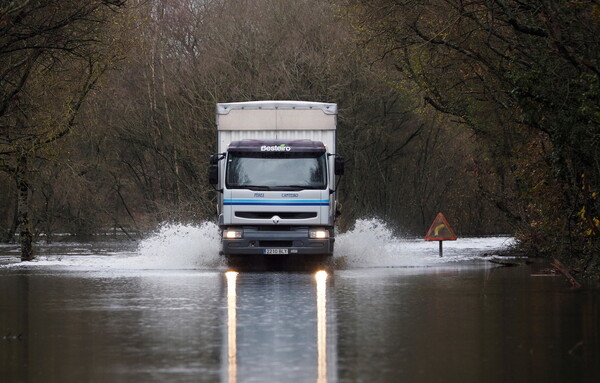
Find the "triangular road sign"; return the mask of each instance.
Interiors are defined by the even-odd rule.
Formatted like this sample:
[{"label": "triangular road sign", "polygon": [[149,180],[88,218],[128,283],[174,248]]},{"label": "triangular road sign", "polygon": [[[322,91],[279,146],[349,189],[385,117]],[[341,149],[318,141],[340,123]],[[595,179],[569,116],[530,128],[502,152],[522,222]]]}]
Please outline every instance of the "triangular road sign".
[{"label": "triangular road sign", "polygon": [[453,230],[450,226],[441,211],[436,217],[431,226],[425,237],[425,241],[435,241],[452,240],[456,240],[457,237]]}]

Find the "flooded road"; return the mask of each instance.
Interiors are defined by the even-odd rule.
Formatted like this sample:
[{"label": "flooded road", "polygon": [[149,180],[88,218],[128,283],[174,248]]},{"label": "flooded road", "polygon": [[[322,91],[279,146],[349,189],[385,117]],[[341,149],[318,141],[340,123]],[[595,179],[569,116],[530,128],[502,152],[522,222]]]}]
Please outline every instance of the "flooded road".
[{"label": "flooded road", "polygon": [[214,253],[216,243],[211,227],[168,227],[142,244],[59,244],[42,248],[38,262],[26,267],[15,262],[15,247],[0,247],[0,382],[384,382],[597,382],[600,378],[600,291],[594,283],[574,292],[562,277],[531,277],[537,266],[495,267],[483,255],[510,242],[505,238],[464,239],[445,245],[445,258],[437,257],[437,245],[417,240],[389,240],[381,246],[381,236],[390,236],[382,226],[369,221],[340,240],[334,261],[327,272],[249,272],[229,270]]}]

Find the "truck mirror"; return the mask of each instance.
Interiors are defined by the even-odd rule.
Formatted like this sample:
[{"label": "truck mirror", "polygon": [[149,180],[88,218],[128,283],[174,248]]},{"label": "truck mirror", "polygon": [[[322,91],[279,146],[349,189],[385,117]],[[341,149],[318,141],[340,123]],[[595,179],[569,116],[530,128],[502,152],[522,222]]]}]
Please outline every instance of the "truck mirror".
[{"label": "truck mirror", "polygon": [[225,158],[226,157],[226,153],[218,153],[210,155],[210,165],[217,165],[219,161]]},{"label": "truck mirror", "polygon": [[210,165],[208,169],[208,178],[209,184],[216,185],[218,184],[218,166],[216,165]]},{"label": "truck mirror", "polygon": [[344,174],[344,170],[345,160],[344,158],[340,156],[336,156],[334,162],[334,173],[336,176],[340,176]]}]

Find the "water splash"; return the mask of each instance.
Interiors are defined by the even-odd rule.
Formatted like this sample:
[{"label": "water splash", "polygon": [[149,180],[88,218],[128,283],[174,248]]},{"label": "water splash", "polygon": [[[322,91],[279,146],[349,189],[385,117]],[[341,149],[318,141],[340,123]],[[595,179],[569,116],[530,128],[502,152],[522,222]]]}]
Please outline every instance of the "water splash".
[{"label": "water splash", "polygon": [[[5,264],[0,267],[21,267],[54,266],[81,269],[136,270],[154,270],[167,269],[176,270],[213,269],[225,267],[225,259],[219,255],[220,242],[218,225],[210,222],[205,222],[198,225],[172,224],[164,224],[151,236],[139,243],[136,249],[105,251],[89,244],[72,243],[67,247],[56,248],[52,246],[44,248],[44,255],[40,255],[36,261],[31,263],[20,263],[15,256],[14,263]],[[500,249],[511,244],[513,240],[508,237],[460,238],[456,241],[444,241],[444,258],[439,257],[437,242],[427,242],[420,238],[398,238],[384,221],[377,219],[360,219],[355,222],[353,229],[337,236],[335,253],[332,259],[332,267],[336,269],[386,267],[421,267],[432,266],[450,262],[462,262],[483,259],[482,254]]]},{"label": "water splash", "polygon": [[211,222],[204,222],[198,226],[177,224],[167,224],[162,226],[155,235],[144,240],[138,246],[137,256],[120,259],[120,266],[141,268],[176,269],[215,267],[220,266],[221,260],[219,254],[220,240],[218,226]]},{"label": "water splash", "polygon": [[67,247],[63,246],[59,252],[45,252],[46,254],[38,256],[34,262],[6,264],[2,267],[70,266],[70,268],[89,269],[112,269],[135,270],[164,269],[191,269],[216,268],[221,265],[222,259],[219,255],[220,242],[218,225],[210,222],[205,222],[198,225],[170,224],[164,224],[151,236],[139,243],[136,251],[117,251],[110,253],[93,252],[88,255],[82,255],[81,247],[86,244],[74,243]]},{"label": "water splash", "polygon": [[384,221],[377,219],[358,219],[355,224],[352,230],[338,235],[336,239],[335,247],[334,259],[336,266],[348,266],[371,265],[379,263],[379,258],[388,254],[387,245],[390,241],[395,241],[393,234]]},{"label": "water splash", "polygon": [[481,259],[484,253],[506,247],[513,243],[513,239],[508,237],[464,238],[460,238],[456,241],[444,241],[444,257],[439,257],[438,241],[428,242],[420,238],[399,238],[394,236],[392,231],[386,223],[379,219],[358,219],[355,224],[353,229],[345,233],[339,234],[336,240],[336,248],[333,261],[336,268],[383,267],[420,267],[460,261],[469,261]]}]

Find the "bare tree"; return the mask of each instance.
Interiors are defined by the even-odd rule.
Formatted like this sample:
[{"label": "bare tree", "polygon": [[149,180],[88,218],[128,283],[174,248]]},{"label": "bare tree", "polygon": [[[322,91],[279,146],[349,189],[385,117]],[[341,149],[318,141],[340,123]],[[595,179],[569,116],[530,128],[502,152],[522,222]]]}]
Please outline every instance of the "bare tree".
[{"label": "bare tree", "polygon": [[473,132],[481,149],[480,155],[474,157],[473,166],[480,176],[480,191],[511,219],[524,243],[542,252],[578,254],[585,267],[600,260],[597,256],[600,236],[600,205],[596,197],[600,186],[598,125],[600,69],[598,65],[600,27],[597,1],[572,2],[495,0],[466,2],[458,0],[430,1],[380,1],[372,2],[349,1],[349,9],[367,45],[378,53],[380,60],[398,71],[396,78],[417,85],[426,101],[432,108],[454,117]]},{"label": "bare tree", "polygon": [[36,1],[4,2],[0,10],[0,101],[0,168],[13,176],[18,188],[18,218],[23,261],[33,259],[32,238],[30,227],[30,183],[29,176],[31,160],[40,155],[41,150],[52,147],[55,142],[71,133],[76,124],[76,119],[85,99],[114,59],[114,49],[105,30],[125,1],[98,0],[82,2],[78,1]]}]

